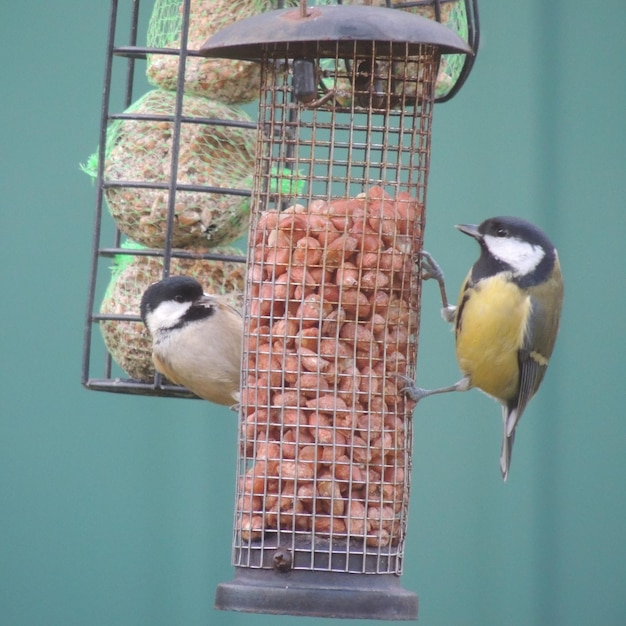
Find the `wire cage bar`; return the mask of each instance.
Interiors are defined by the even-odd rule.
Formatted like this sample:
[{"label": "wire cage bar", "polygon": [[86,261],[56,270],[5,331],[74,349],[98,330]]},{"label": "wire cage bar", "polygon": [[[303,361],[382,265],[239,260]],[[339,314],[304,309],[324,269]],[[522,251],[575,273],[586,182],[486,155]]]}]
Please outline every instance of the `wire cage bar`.
[{"label": "wire cage bar", "polygon": [[370,6],[307,6],[303,1],[299,9],[270,12],[238,23],[210,38],[200,51],[208,56],[259,60],[262,68],[258,134],[246,276],[238,470],[233,540],[234,581],[218,586],[215,606],[220,609],[354,618],[413,619],[417,616],[417,596],[400,587],[409,500],[413,407],[402,392],[402,376],[414,376],[419,329],[420,278],[418,260],[422,245],[435,87],[442,52],[470,52],[461,39],[434,21]]}]

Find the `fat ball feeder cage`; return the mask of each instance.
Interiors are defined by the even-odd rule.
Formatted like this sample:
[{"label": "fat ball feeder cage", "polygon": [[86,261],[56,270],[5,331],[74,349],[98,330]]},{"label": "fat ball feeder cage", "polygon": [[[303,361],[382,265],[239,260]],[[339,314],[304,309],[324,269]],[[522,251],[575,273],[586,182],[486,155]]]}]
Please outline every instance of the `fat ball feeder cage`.
[{"label": "fat ball feeder cage", "polygon": [[[208,292],[224,294],[234,304],[241,305],[245,270],[245,253],[230,244],[247,231],[258,124],[238,106],[258,96],[260,71],[257,63],[200,57],[197,49],[206,38],[229,23],[261,11],[284,6],[284,2],[271,0],[156,0],[151,7],[146,47],[138,43],[142,13],[139,0],[111,0],[99,142],[99,149],[82,168],[95,179],[97,191],[91,268],[83,354],[82,383],[87,389],[132,394],[195,398],[187,389],[170,383],[155,371],[151,358],[151,340],[138,315],[142,292],[152,283],[170,274],[190,274],[199,280]],[[152,89],[136,97],[139,69],[143,69]],[[121,44],[120,24],[130,24],[128,39]],[[123,103],[113,105],[115,97]]]},{"label": "fat ball feeder cage", "polygon": [[244,302],[244,332],[238,470],[233,542],[234,581],[218,585],[215,607],[226,610],[332,617],[407,620],[417,618],[417,595],[400,587],[409,496],[413,407],[402,393],[398,375],[414,376],[419,328],[420,277],[416,261],[422,246],[433,105],[441,54],[472,54],[472,50],[459,36],[435,21],[387,8],[347,5],[309,6],[303,0],[298,8],[267,12],[238,22],[210,37],[199,52],[207,57],[252,60],[261,64],[259,115]]}]

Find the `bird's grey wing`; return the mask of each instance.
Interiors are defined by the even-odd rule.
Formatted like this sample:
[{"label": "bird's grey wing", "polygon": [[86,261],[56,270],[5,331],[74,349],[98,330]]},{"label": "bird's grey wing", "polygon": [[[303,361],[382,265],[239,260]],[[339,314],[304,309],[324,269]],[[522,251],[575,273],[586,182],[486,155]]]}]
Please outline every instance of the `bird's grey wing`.
[{"label": "bird's grey wing", "polygon": [[515,399],[503,406],[503,414],[504,428],[500,461],[500,466],[503,479],[506,483],[510,466],[516,427],[527,405],[539,387],[547,368],[548,361],[546,357],[537,350],[536,346],[537,330],[541,330],[543,323],[539,307],[535,304],[531,310],[523,345],[518,352],[519,374],[519,390]]},{"label": "bird's grey wing", "polygon": [[551,309],[547,310],[537,298],[531,297],[531,311],[527,325],[523,344],[518,353],[519,373],[519,390],[515,401],[509,404],[506,431],[509,436],[513,433],[527,405],[538,389],[544,377],[555,342],[560,318],[560,303],[553,304]]}]

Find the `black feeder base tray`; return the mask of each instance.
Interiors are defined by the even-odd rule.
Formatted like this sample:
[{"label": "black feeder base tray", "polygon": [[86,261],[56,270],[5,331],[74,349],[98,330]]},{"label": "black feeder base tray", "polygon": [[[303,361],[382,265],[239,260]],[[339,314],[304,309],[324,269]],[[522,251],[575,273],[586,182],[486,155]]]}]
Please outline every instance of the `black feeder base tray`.
[{"label": "black feeder base tray", "polygon": [[401,588],[399,577],[393,574],[361,574],[337,572],[294,570],[283,572],[265,569],[236,567],[234,581],[218,585],[214,607],[220,610],[333,618],[396,620],[417,620],[418,599],[416,594]]}]

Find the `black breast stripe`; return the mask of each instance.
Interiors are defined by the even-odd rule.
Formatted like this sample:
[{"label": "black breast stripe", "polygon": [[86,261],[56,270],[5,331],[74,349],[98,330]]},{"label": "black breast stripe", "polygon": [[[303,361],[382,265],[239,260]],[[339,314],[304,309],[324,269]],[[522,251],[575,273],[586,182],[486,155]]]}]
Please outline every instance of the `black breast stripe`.
[{"label": "black breast stripe", "polygon": [[178,323],[169,328],[172,329],[176,329],[181,328],[187,324],[193,322],[208,318],[214,314],[215,310],[215,306],[192,305],[181,318]]}]

